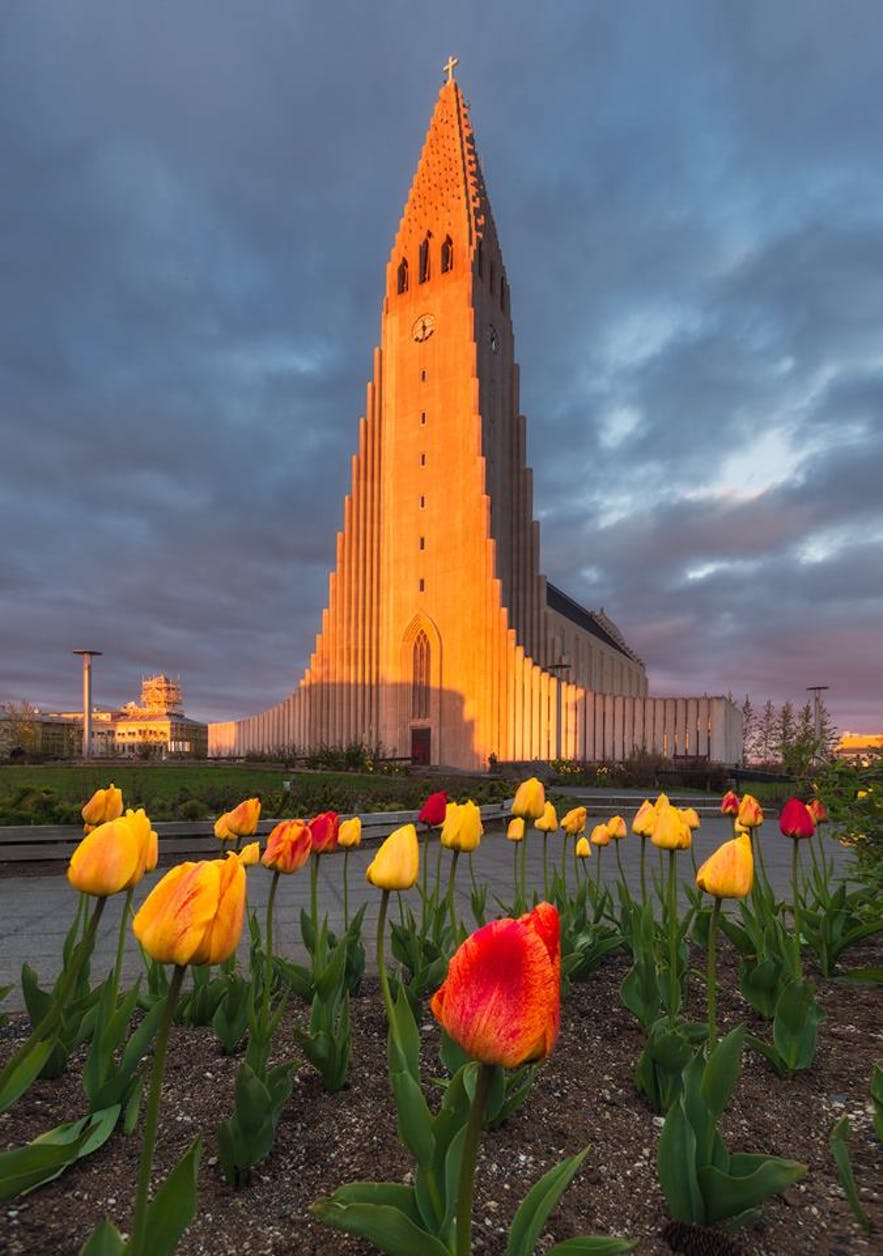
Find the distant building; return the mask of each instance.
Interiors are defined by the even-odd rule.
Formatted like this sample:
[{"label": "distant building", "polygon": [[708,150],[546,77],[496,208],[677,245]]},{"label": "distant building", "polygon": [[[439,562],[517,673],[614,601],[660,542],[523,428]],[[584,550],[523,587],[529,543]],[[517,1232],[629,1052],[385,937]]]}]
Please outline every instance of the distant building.
[{"label": "distant building", "polygon": [[866,767],[872,759],[883,756],[883,734],[857,734],[844,731],[834,750],[835,757],[851,761]]}]

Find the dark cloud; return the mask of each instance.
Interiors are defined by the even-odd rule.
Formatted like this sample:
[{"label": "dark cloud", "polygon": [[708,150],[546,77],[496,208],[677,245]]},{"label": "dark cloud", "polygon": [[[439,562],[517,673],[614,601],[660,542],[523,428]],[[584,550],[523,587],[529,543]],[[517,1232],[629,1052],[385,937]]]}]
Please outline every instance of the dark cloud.
[{"label": "dark cloud", "polygon": [[832,22],[829,4],[509,5],[239,5],[228,0],[125,10],[107,0],[87,0],[73,8],[9,5],[0,46],[0,524],[5,541],[0,573],[0,696],[73,704],[79,696],[73,645],[106,649],[95,676],[101,701],[134,697],[140,670],[180,671],[191,711],[217,718],[268,706],[296,682],[320,619],[379,320],[384,268],[448,51],[458,53],[509,274],[546,572],[589,605],[605,605],[645,657],[656,692],[744,690],[779,700],[824,682],[841,724],[877,728],[883,696],[878,659],[883,594],[883,381],[878,336],[883,317],[883,39],[880,6],[855,0]]}]

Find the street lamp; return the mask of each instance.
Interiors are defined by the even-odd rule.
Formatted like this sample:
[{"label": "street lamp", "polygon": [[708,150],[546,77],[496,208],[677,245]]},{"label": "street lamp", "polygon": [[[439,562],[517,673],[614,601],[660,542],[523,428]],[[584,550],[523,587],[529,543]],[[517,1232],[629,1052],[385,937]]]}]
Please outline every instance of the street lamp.
[{"label": "street lamp", "polygon": [[95,650],[81,649],[72,650],[73,654],[82,656],[83,662],[83,758],[88,759],[91,755],[92,731],[92,698],[91,675],[92,670],[91,661],[93,657],[101,656],[103,652]]}]

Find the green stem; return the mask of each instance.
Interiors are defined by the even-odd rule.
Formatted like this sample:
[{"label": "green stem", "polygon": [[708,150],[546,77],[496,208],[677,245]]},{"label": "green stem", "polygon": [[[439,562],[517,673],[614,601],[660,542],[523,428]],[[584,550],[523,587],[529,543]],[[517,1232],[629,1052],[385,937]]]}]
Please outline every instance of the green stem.
[{"label": "green stem", "polygon": [[176,965],[173,974],[155,1044],[151,1088],[147,1104],[132,1230],[131,1248],[132,1256],[144,1256],[149,1190],[167,1045],[175,1007],[187,966]]},{"label": "green stem", "polygon": [[676,852],[673,848],[668,851],[669,861],[669,1018],[670,1025],[674,1026],[678,993],[677,954],[678,949],[677,940],[677,895],[676,872]]},{"label": "green stem", "polygon": [[436,887],[435,894],[436,900],[440,902],[441,888],[441,877],[443,846],[439,839],[437,855],[436,872]]},{"label": "green stem", "polygon": [[49,1010],[22,1045],[14,1052],[0,1073],[0,1094],[4,1089],[9,1079],[20,1064],[36,1046],[52,1033],[61,1019],[67,1002],[75,987],[83,966],[88,959],[93,949],[98,926],[106,901],[105,897],[97,898],[96,906],[86,925],[83,937],[73,952],[72,961],[63,972],[56,996]]},{"label": "green stem", "polygon": [[616,845],[615,845],[617,865],[620,878],[625,885],[625,877],[621,861],[620,846],[620,839],[615,839]]},{"label": "green stem", "polygon": [[454,849],[451,865],[447,895],[448,905],[448,909],[452,934],[452,944],[456,946],[457,923],[456,918],[454,893],[456,872],[458,860],[460,855],[460,849]]},{"label": "green stem", "polygon": [[[566,891],[566,862],[568,839],[569,835],[562,831],[562,850],[561,873],[562,878]],[[574,845],[576,840],[575,838],[574,838]]]},{"label": "green stem", "polygon": [[521,848],[520,867],[521,893],[523,903],[526,909],[527,904],[526,893],[526,852],[527,840],[526,835],[519,844]]},{"label": "green stem", "polygon": [[270,1022],[270,1010],[273,958],[273,916],[274,902],[280,874],[278,870],[274,872],[268,899],[266,929],[266,963],[264,979],[262,1027],[266,1033]]},{"label": "green stem", "polygon": [[118,938],[112,985],[113,992],[112,1007],[116,1008],[123,957],[134,887],[127,891],[122,910]]},{"label": "green stem", "polygon": [[754,839],[753,844],[756,855],[759,862],[763,881],[768,892],[772,895],[772,889],[766,871],[761,838],[759,828],[752,829]]},{"label": "green stem", "polygon": [[403,899],[401,891],[396,891],[397,902],[398,906],[401,927],[404,932],[407,928],[405,919]]},{"label": "green stem", "polygon": [[479,1067],[474,1096],[470,1110],[463,1147],[456,1206],[456,1256],[469,1256],[472,1250],[471,1237],[472,1209],[474,1192],[475,1164],[479,1138],[483,1124],[486,1101],[495,1069],[494,1065],[482,1063]]},{"label": "green stem", "polygon": [[693,870],[694,878],[698,875],[698,866],[696,858],[695,849],[693,841],[691,839],[690,847],[690,851]]},{"label": "green stem", "polygon": [[386,922],[390,891],[383,889],[378,919],[376,947],[376,961],[383,999],[386,1010],[390,1031],[397,1040],[395,1028],[396,1023],[393,1008],[388,976],[385,964],[384,949]]},{"label": "green stem", "polygon": [[473,852],[468,852],[469,858],[469,867],[471,882],[473,893],[477,895],[479,891],[479,889],[474,870],[473,856]]},{"label": "green stem", "polygon": [[798,839],[793,839],[792,862],[792,883],[795,969],[798,979],[802,979],[802,971],[800,941],[800,932],[801,928],[799,908],[798,885],[798,870],[799,864]]},{"label": "green stem", "polygon": [[318,863],[319,855],[311,852],[310,859],[310,880],[311,914],[314,936],[314,944],[318,950],[318,934],[319,930],[318,919]]},{"label": "green stem", "polygon": [[348,863],[350,851],[349,848],[345,848],[344,853],[343,882],[344,927],[344,931],[347,932],[349,923],[348,892]]},{"label": "green stem", "polygon": [[422,865],[421,871],[422,877],[421,888],[422,907],[420,936],[422,940],[425,936],[427,917],[428,871],[429,833],[432,830],[427,830],[424,843],[424,851],[421,859]]},{"label": "green stem", "polygon": [[547,852],[548,832],[544,830],[542,835],[543,845],[543,873],[544,899],[548,901],[549,894],[548,883],[548,865]]},{"label": "green stem", "polygon": [[717,1046],[716,1017],[716,978],[715,974],[716,958],[716,943],[718,924],[722,903],[722,899],[716,896],[714,902],[709,929],[707,963],[707,987],[708,1033],[707,1046],[709,1056]]},{"label": "green stem", "polygon": [[646,890],[645,867],[646,839],[646,835],[641,835],[640,862],[640,873],[641,895],[642,908],[646,903]]},{"label": "green stem", "polygon": [[579,839],[575,837],[574,842],[573,853],[575,876],[575,889],[578,890],[580,882],[580,875],[579,866],[580,860],[576,853],[576,846]]},{"label": "green stem", "polygon": [[512,842],[513,850],[513,910],[517,913],[518,906],[519,884],[518,872],[519,860],[519,842]]},{"label": "green stem", "polygon": [[601,868],[601,859],[603,851],[603,846],[598,845],[596,849],[598,858],[596,869],[596,880],[595,884],[596,888],[596,897],[600,890]]}]

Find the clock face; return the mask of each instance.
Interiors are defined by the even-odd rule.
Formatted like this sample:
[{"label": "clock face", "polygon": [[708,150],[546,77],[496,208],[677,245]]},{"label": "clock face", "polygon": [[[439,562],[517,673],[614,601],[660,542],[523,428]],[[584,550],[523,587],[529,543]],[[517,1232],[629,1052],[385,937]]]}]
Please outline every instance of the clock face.
[{"label": "clock face", "polygon": [[434,315],[428,313],[420,316],[416,321],[412,329],[412,336],[415,342],[423,342],[429,339],[435,329],[435,319]]}]

